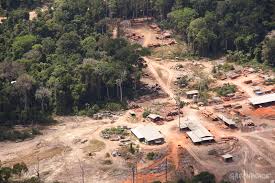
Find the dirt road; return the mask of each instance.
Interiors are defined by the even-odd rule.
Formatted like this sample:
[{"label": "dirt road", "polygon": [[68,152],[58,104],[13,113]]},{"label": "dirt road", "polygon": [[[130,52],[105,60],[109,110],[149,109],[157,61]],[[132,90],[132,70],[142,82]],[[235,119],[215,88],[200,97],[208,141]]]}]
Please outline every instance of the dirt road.
[{"label": "dirt road", "polygon": [[[175,96],[171,88],[171,84],[173,76],[173,73],[168,69],[164,66],[160,65],[153,60],[147,57],[143,57],[145,61],[148,66],[149,70],[165,93],[167,93],[172,100],[173,98],[174,100]],[[167,80],[166,83],[162,77],[161,77],[157,71],[157,69],[161,69],[167,72],[169,76],[167,77],[169,78],[164,78]]]}]

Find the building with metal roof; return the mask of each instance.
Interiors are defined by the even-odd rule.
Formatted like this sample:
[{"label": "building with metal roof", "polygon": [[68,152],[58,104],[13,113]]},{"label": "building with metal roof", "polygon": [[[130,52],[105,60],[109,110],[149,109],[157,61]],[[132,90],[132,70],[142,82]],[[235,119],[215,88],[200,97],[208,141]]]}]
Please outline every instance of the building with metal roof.
[{"label": "building with metal roof", "polygon": [[150,125],[148,125],[144,126],[142,125],[132,129],[131,128],[131,132],[142,142],[144,142],[148,144],[160,144],[164,143],[164,137],[157,129]]},{"label": "building with metal roof", "polygon": [[236,127],[236,123],[231,119],[228,118],[221,114],[219,114],[217,115],[219,119],[225,123],[225,125],[230,126],[228,127],[235,128]]},{"label": "building with metal roof", "polygon": [[214,136],[202,125],[199,123],[195,123],[191,121],[186,121],[182,123],[180,123],[180,129],[182,130],[187,129],[191,131],[186,132],[186,133],[190,139],[191,139],[193,143],[200,143],[214,140]]},{"label": "building with metal roof", "polygon": [[266,104],[270,103],[275,102],[275,93],[271,93],[273,94],[269,94],[255,97],[251,98],[248,99],[251,104],[255,106],[259,105]]}]

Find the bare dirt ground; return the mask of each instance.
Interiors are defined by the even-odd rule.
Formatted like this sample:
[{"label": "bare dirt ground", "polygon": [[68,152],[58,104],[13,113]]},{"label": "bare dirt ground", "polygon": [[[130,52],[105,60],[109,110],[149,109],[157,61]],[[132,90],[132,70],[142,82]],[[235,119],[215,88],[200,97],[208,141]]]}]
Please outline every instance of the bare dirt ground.
[{"label": "bare dirt ground", "polygon": [[[247,98],[255,95],[251,85],[243,84],[243,80],[258,78],[258,73],[249,74],[247,77],[243,76],[234,80],[228,79],[224,81],[217,80],[215,84],[220,85],[229,82],[235,84],[240,89],[244,91],[246,96],[237,102],[241,103],[243,107],[240,111],[246,114],[258,127],[250,131],[244,132],[238,129],[230,129],[221,123],[207,118],[201,114],[202,109],[215,112],[216,105],[200,107],[193,109],[189,106],[184,107],[181,121],[190,120],[203,125],[215,136],[215,142],[199,145],[194,145],[184,132],[180,132],[178,128],[179,122],[177,116],[173,120],[162,125],[158,125],[142,118],[142,114],[145,109],[149,108],[163,115],[176,108],[174,97],[178,95],[185,101],[190,101],[178,93],[179,89],[174,83],[177,77],[184,75],[192,75],[196,72],[204,72],[210,75],[214,63],[220,60],[210,61],[206,59],[196,60],[184,60],[168,59],[164,60],[152,57],[143,57],[148,66],[144,71],[141,81],[149,86],[157,85],[161,87],[161,91],[139,98],[134,102],[141,107],[134,109],[137,118],[131,118],[127,110],[110,119],[96,120],[86,117],[56,117],[58,123],[47,128],[42,135],[30,140],[18,143],[8,142],[0,143],[0,160],[3,165],[9,165],[23,161],[27,163],[30,168],[30,175],[35,175],[39,171],[42,178],[47,182],[52,182],[56,180],[63,182],[78,183],[84,178],[85,182],[90,183],[98,182],[103,183],[123,182],[128,183],[132,182],[132,170],[124,159],[120,157],[112,157],[106,158],[106,153],[111,153],[119,148],[119,142],[103,139],[99,133],[106,128],[126,125],[130,128],[143,124],[151,124],[165,136],[165,144],[157,146],[150,146],[140,143],[133,138],[133,142],[139,144],[140,150],[144,155],[137,164],[137,172],[135,176],[136,183],[151,182],[157,180],[164,181],[180,177],[191,177],[205,170],[214,173],[218,181],[228,179],[232,182],[257,183],[268,183],[275,178],[275,135],[274,120],[265,115],[274,112],[274,105],[268,108],[254,109],[249,106]],[[149,28],[147,24],[134,29],[136,33],[143,35],[142,45],[147,46],[155,42],[157,33]],[[150,161],[146,159],[145,154],[154,151],[162,155],[156,160]],[[226,153],[233,154],[233,162],[225,163],[220,156]],[[111,160],[112,164],[107,165],[103,163],[106,159]],[[183,68],[179,70],[174,68],[179,64],[183,64]],[[223,114],[231,115],[231,110],[224,110]],[[99,142],[97,147],[90,144],[95,141]],[[237,103],[234,101],[227,101],[226,103]],[[169,168],[166,175],[166,167]]]}]

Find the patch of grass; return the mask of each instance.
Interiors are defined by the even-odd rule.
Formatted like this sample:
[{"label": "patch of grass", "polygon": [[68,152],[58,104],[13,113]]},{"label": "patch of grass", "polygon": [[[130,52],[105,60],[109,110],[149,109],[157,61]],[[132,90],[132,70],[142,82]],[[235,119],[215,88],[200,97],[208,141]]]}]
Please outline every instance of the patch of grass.
[{"label": "patch of grass", "polygon": [[106,144],[103,142],[96,139],[93,139],[89,141],[89,145],[84,148],[85,151],[92,153],[96,152],[100,152],[102,150],[106,147]]},{"label": "patch of grass", "polygon": [[181,43],[175,45],[165,46],[159,47],[152,50],[152,56],[165,59],[175,59],[177,56],[180,59],[194,56],[188,52],[187,49],[186,45],[185,45]]}]

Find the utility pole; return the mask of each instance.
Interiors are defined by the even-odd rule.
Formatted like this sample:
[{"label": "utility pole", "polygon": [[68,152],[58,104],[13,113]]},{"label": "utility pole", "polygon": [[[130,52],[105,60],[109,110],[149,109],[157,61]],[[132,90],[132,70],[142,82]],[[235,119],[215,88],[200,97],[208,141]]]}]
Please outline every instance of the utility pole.
[{"label": "utility pole", "polygon": [[133,165],[132,170],[132,183],[135,183],[135,167]]},{"label": "utility pole", "polygon": [[180,130],[180,111],[181,113],[180,108],[180,102],[181,104],[180,97],[178,96],[175,98],[174,99],[176,102],[177,107],[178,111],[178,124]]},{"label": "utility pole", "polygon": [[166,175],[165,179],[166,177],[166,183],[168,180],[168,161],[166,156],[166,170],[165,174],[166,172],[165,177]]}]

